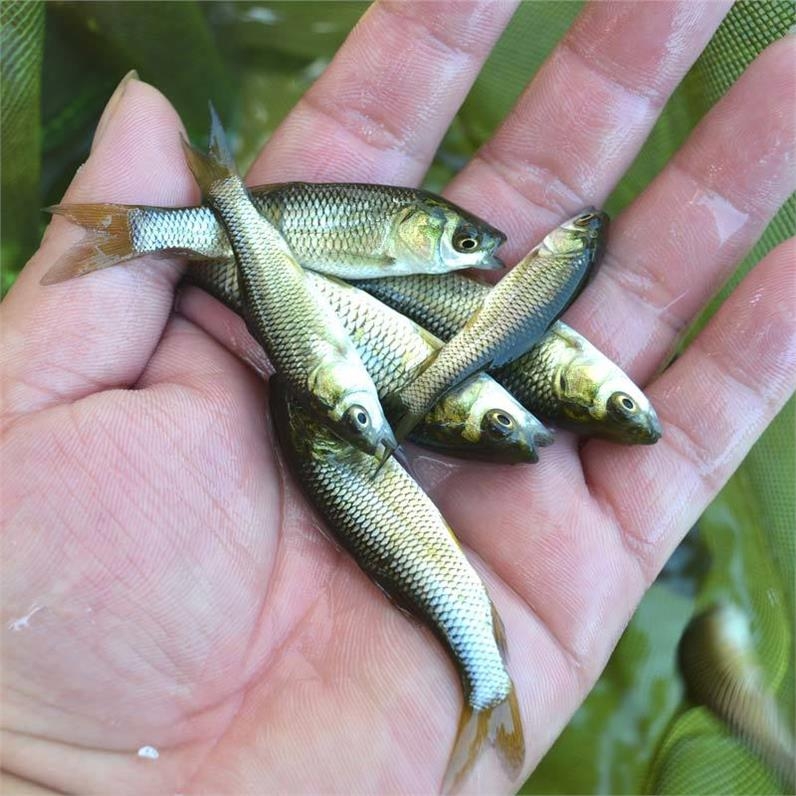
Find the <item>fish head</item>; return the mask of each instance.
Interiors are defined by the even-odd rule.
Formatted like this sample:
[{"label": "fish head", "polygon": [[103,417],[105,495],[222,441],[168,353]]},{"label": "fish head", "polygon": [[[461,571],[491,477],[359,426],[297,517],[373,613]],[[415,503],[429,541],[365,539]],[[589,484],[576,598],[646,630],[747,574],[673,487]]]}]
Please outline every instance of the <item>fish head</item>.
[{"label": "fish head", "polygon": [[506,239],[505,234],[482,220],[443,200],[429,198],[414,205],[400,217],[394,234],[392,255],[398,263],[404,264],[406,273],[441,273],[470,268],[491,270],[503,268],[505,264],[494,254]]},{"label": "fish head", "polygon": [[340,398],[331,414],[337,421],[335,428],[341,437],[363,451],[375,455],[381,452],[390,452],[399,447],[391,427],[384,414],[383,410],[374,390],[347,390]]},{"label": "fish head", "polygon": [[606,417],[617,429],[621,429],[623,439],[638,444],[653,444],[659,440],[662,434],[662,428],[656,412],[644,394],[638,389],[629,390],[627,386],[623,385],[624,389],[618,389],[610,393],[605,404]]},{"label": "fish head", "polygon": [[600,257],[604,248],[608,224],[608,215],[592,207],[589,207],[560,225],[546,235],[539,247],[542,253],[553,255],[581,255],[589,258],[592,263],[596,263]]},{"label": "fish head", "polygon": [[397,449],[397,442],[385,415],[372,380],[352,345],[349,351],[337,351],[337,355],[329,355],[308,377],[306,394],[313,396],[312,407],[318,420],[334,431],[337,435],[365,453],[376,454],[382,447],[391,450]]},{"label": "fish head", "polygon": [[553,439],[551,432],[537,419],[523,407],[500,385],[486,374],[477,374],[453,388],[440,399],[413,432],[413,439],[417,442],[455,456],[477,460],[507,463],[538,462],[537,447],[548,445]]},{"label": "fish head", "polygon": [[570,427],[575,428],[581,433],[591,434],[626,444],[653,444],[661,437],[662,429],[657,414],[646,396],[620,368],[579,339],[575,344],[582,344],[579,351],[558,375],[556,388],[565,418],[571,421]]}]

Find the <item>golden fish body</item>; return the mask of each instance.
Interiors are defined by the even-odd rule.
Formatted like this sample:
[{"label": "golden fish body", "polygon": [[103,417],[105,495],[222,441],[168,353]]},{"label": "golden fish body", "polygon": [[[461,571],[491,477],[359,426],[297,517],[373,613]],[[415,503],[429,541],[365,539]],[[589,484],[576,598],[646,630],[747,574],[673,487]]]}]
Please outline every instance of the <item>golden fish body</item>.
[{"label": "golden fish body", "polygon": [[602,232],[607,218],[601,213],[589,209],[561,225],[550,233],[486,295],[477,310],[441,350],[432,363],[394,399],[400,407],[400,418],[396,425],[396,436],[400,441],[408,434],[442,394],[471,374],[487,367],[498,367],[518,357],[532,347],[570,303],[583,284],[595,260],[595,253],[602,244]]},{"label": "golden fish body", "polygon": [[421,488],[394,459],[388,460],[374,478],[371,459],[337,439],[292,401],[283,383],[273,377],[270,392],[273,422],[280,445],[297,481],[338,542],[352,555],[361,569],[395,601],[429,626],[447,649],[460,674],[465,694],[465,705],[458,740],[454,748],[446,784],[455,786],[469,770],[488,736],[514,776],[522,767],[524,748],[522,727],[513,685],[504,662],[502,626],[483,583],[467,559],[447,523]]},{"label": "golden fish body", "polygon": [[[443,273],[464,268],[493,269],[504,267],[494,251],[505,241],[504,233],[441,197],[419,189],[380,185],[295,182],[255,187],[250,193],[253,205],[283,237],[300,265],[327,274],[352,279],[423,273]],[[49,209],[93,231],[61,257],[42,282],[53,283],[118,264],[141,255],[171,251],[194,259],[231,260],[232,248],[226,232],[209,207],[167,208],[102,204],[56,206]]]},{"label": "golden fish body", "polygon": [[375,386],[341,323],[327,303],[314,294],[303,270],[280,234],[254,207],[228,153],[219,121],[213,114],[210,154],[206,155],[185,143],[186,158],[203,192],[226,231],[234,252],[245,320],[253,336],[264,348],[277,371],[282,373],[292,392],[328,422],[340,436],[369,453],[392,451],[396,446],[394,437],[380,405]]},{"label": "golden fish body", "polygon": [[[652,444],[661,437],[661,427],[656,412],[645,395],[622,370],[583,336],[562,321],[556,321],[530,350],[511,362],[490,370],[491,375],[511,392],[521,404],[535,414],[573,431],[629,444]],[[438,277],[419,275],[395,279],[360,281],[353,283],[445,340],[452,338],[480,305],[491,287],[455,273]]]},{"label": "golden fish body", "polygon": [[[509,463],[538,461],[537,447],[552,443],[552,434],[504,388],[486,374],[476,374],[446,394],[412,432],[412,441],[454,456]],[[362,291],[338,280],[307,271],[307,277],[314,291],[327,302],[341,321],[372,378],[380,399],[402,388],[442,345],[441,341],[404,316]],[[202,288],[240,314],[242,307],[236,269],[227,262],[193,264],[186,274],[186,281]]]}]

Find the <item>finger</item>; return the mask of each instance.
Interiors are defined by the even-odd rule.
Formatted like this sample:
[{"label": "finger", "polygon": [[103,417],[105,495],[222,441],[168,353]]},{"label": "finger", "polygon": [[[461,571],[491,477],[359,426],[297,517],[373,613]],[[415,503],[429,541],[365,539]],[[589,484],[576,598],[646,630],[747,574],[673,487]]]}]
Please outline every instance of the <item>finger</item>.
[{"label": "finger", "polygon": [[796,75],[792,67],[796,51],[796,39],[788,37],[765,50],[714,109],[707,115],[674,159],[612,227],[606,259],[593,283],[567,315],[567,320],[642,382],[650,377],[684,328],[726,278],[764,230],[770,220],[796,186],[796,162],[793,157],[796,140],[796,118],[791,111],[796,90]]},{"label": "finger", "polygon": [[[229,393],[249,394],[254,403],[246,405],[246,412],[261,417],[265,405],[262,391],[265,380],[257,375],[243,360],[242,352],[231,351],[221,346],[209,335],[184,318],[178,311],[171,316],[156,349],[135,385],[136,389],[144,389],[162,384],[179,385],[201,391],[204,396],[211,399],[221,399]],[[255,348],[263,349],[246,333],[253,354]],[[245,330],[244,322],[238,316],[233,315],[240,323],[240,329]]]},{"label": "finger", "polygon": [[514,0],[490,2],[390,2],[380,0],[367,11],[327,69],[281,125],[251,169],[248,179],[249,184],[295,180],[416,184],[422,179],[447,127],[516,6]]},{"label": "finger", "polygon": [[649,580],[653,577],[681,538],[741,462],[745,454],[796,388],[796,320],[793,309],[796,304],[796,238],[777,247],[747,276],[688,349],[648,390],[664,426],[664,438],[653,448],[646,451],[611,448],[595,441],[586,446],[582,460],[592,493],[622,528],[624,544],[641,562]]},{"label": "finger", "polygon": [[686,1],[671,3],[590,2],[519,99],[518,103],[495,135],[452,183],[445,195],[499,226],[508,236],[507,248],[503,249],[508,260],[519,258],[547,231],[588,204],[600,206],[631,163],[646,138],[667,99],[706,44],[728,9],[729,3],[694,3]]},{"label": "finger", "polygon": [[[51,222],[41,247],[21,273],[3,306],[4,344],[5,410],[13,415],[71,401],[105,388],[127,386],[135,382],[155,347],[171,310],[174,283],[179,279],[180,265],[159,260],[148,265],[144,259],[133,268],[111,268],[84,279],[75,279],[57,285],[41,286],[38,281],[61,254],[83,236],[83,231],[59,217]],[[176,112],[164,97],[153,88],[135,79],[121,85],[102,121],[99,134],[87,163],[78,171],[63,200],[70,202],[112,202],[163,205],[186,205],[195,198],[195,185],[184,163],[179,141],[180,123]]]}]

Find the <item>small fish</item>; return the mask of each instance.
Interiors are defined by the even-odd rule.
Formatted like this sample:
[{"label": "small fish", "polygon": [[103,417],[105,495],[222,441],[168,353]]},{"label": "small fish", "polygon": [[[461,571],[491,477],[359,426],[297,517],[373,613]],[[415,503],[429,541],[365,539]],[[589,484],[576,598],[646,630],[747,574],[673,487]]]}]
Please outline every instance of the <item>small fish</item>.
[{"label": "small fish", "polygon": [[458,732],[443,785],[445,792],[459,787],[487,742],[495,747],[511,778],[517,778],[524,761],[523,729],[514,687],[505,665],[505,638],[501,621],[478,574],[469,563],[453,533],[434,504],[395,459],[388,459],[374,479],[370,459],[355,449],[340,442],[290,399],[283,381],[274,376],[269,389],[273,424],[283,453],[297,481],[338,542],[351,554],[359,566],[393,601],[429,626],[448,650],[460,674],[464,692],[464,704]]},{"label": "small fish", "polygon": [[595,436],[626,444],[653,444],[661,437],[662,429],[657,414],[646,396],[623,371],[580,334],[562,322],[556,322],[537,345],[520,358],[495,370],[492,375],[528,408],[562,427],[568,428],[580,434]]},{"label": "small fish", "polygon": [[[543,424],[515,400],[506,389],[485,374],[476,374],[449,392],[431,410],[412,433],[411,439],[419,444],[439,450],[449,455],[485,461],[512,463],[538,461],[537,447],[551,444],[553,437]],[[366,293],[334,278],[307,272],[307,277],[314,291],[327,301],[342,322],[373,380],[380,398],[391,394],[403,387],[444,343],[410,320]],[[204,289],[241,315],[242,305],[234,264],[223,262],[197,263],[185,274],[185,280]]]},{"label": "small fish", "polygon": [[481,304],[465,324],[439,352],[433,361],[404,389],[391,401],[400,407],[399,419],[395,425],[396,438],[403,440],[440,396],[473,373],[485,368],[497,368],[520,356],[533,346],[576,296],[589,274],[603,239],[602,231],[607,221],[605,215],[591,208],[574,217],[551,232],[486,295]]},{"label": "small fish", "polygon": [[[441,197],[419,189],[379,185],[293,182],[251,188],[251,202],[284,238],[294,255],[303,267],[346,278],[368,278],[419,273],[443,273],[464,268],[499,269],[504,265],[494,252],[505,240],[505,235],[494,227]],[[230,260],[233,252],[223,227],[208,207],[165,208],[111,204],[56,205],[48,209],[92,231],[61,257],[42,279],[43,284],[55,283],[121,263],[144,254],[171,253],[202,260]]]},{"label": "small fish", "polygon": [[[557,320],[534,347],[515,360],[491,371],[491,375],[511,392],[520,403],[536,415],[577,433],[599,437],[627,444],[654,444],[663,433],[656,412],[645,395],[621,369],[580,334],[563,322]],[[422,275],[353,282],[358,286],[413,320],[442,339],[449,340],[467,321],[489,292],[491,287],[457,274],[436,277]]]},{"label": "small fish", "polygon": [[707,707],[720,718],[781,777],[791,793],[796,792],[796,740],[783,718],[772,689],[767,683],[753,644],[747,616],[736,606],[729,604],[716,604],[694,617],[687,627],[679,645],[679,665],[692,701]]},{"label": "small fish", "polygon": [[411,433],[410,439],[420,445],[454,456],[501,463],[538,462],[537,448],[553,444],[553,434],[536,418],[523,407],[496,381],[485,373],[478,373],[470,377],[440,397]]},{"label": "small fish", "polygon": [[338,318],[323,299],[314,295],[305,272],[297,262],[282,236],[252,205],[245,186],[232,161],[219,120],[211,108],[212,122],[209,155],[199,151],[183,139],[186,159],[206,198],[226,230],[234,251],[245,319],[252,335],[264,348],[276,370],[282,373],[294,394],[334,428],[335,432],[367,453],[387,455],[396,447],[395,437],[384,415],[372,380]]}]

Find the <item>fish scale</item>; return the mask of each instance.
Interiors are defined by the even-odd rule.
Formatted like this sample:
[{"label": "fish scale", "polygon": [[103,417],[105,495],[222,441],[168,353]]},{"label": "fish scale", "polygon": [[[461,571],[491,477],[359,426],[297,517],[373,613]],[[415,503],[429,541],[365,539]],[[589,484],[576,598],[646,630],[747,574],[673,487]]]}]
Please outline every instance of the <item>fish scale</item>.
[{"label": "fish scale", "polygon": [[[436,628],[461,666],[471,707],[484,711],[504,700],[512,687],[495,637],[490,600],[479,577],[472,568],[442,517],[419,486],[393,461],[386,463],[375,484],[372,474],[372,462],[349,451],[339,451],[321,458],[309,454],[297,464],[299,480],[308,489],[337,537],[367,573],[371,574],[397,601],[409,603]],[[305,435],[311,438],[324,432],[305,428]]]},{"label": "fish scale", "polygon": [[395,427],[397,440],[402,440],[446,391],[480,369],[502,365],[527,352],[566,308],[582,286],[595,260],[595,253],[601,244],[605,217],[595,211],[587,210],[547,235],[544,240],[510,271],[484,298],[477,310],[441,350],[431,365],[395,397],[394,403],[401,407],[401,415]]},{"label": "fish scale", "polygon": [[[352,283],[400,312],[445,341],[450,340],[467,322],[489,293],[491,287],[455,273],[436,276],[421,275],[373,280],[357,280]],[[560,408],[559,396],[554,389],[555,381],[549,375],[561,369],[575,356],[584,350],[583,338],[563,322],[555,321],[540,341],[527,352],[511,362],[490,370],[491,374],[513,394],[525,406],[544,417],[557,418]]]},{"label": "fish scale", "polygon": [[[488,371],[494,378],[505,387],[532,413],[578,433],[598,436],[625,443],[651,444],[658,440],[662,432],[655,411],[644,394],[622,370],[583,336],[562,321],[556,321],[532,348],[513,361]],[[399,278],[389,277],[377,280],[358,280],[351,282],[444,340],[452,338],[484,301],[492,288],[475,280],[458,274],[430,275],[419,274]],[[607,411],[606,400],[614,392],[631,397],[639,411],[627,414]]]},{"label": "fish scale", "polygon": [[465,696],[465,709],[449,772],[455,782],[470,768],[486,736],[494,743],[514,775],[521,767],[525,749],[514,687],[504,662],[502,626],[483,583],[468,560],[444,518],[421,488],[394,459],[388,460],[374,478],[371,459],[337,439],[292,401],[283,381],[275,377],[269,391],[275,432],[289,465],[304,492],[341,545],[353,556],[360,568],[392,598],[426,623],[448,649],[461,675]]},{"label": "fish scale", "polygon": [[[412,434],[413,441],[451,454],[484,460],[512,462],[537,460],[535,447],[552,443],[552,436],[543,425],[490,377],[480,373],[445,396],[444,403],[435,407]],[[343,324],[374,382],[380,398],[398,391],[443,343],[413,322],[363,291],[334,278],[308,272],[306,276],[313,291],[326,300]],[[236,269],[226,262],[192,264],[185,276],[186,281],[202,288],[240,314],[242,309]],[[488,432],[490,415],[496,413],[510,417],[514,424],[512,431],[492,437]]]}]

